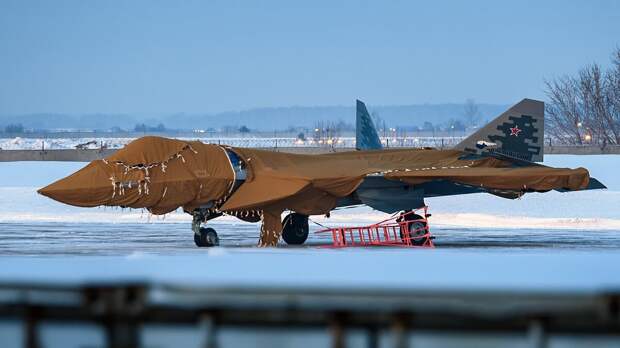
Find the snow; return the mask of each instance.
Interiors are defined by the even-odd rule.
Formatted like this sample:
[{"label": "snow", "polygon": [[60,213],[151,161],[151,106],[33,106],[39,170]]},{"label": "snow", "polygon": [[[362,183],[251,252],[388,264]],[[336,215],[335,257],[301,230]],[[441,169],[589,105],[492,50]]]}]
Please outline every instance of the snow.
[{"label": "snow", "polygon": [[[215,288],[236,287],[257,288],[274,287],[293,289],[334,289],[347,288],[371,290],[375,289],[444,291],[459,290],[534,291],[556,293],[561,291],[592,293],[603,289],[609,291],[620,290],[620,280],[616,267],[620,258],[619,253],[601,252],[597,253],[567,252],[560,254],[537,252],[522,254],[468,252],[449,250],[423,250],[387,249],[353,252],[349,249],[337,252],[317,249],[233,249],[214,248],[198,252],[175,256],[145,255],[138,257],[98,257],[82,258],[77,263],[75,257],[47,258],[44,268],[38,259],[9,257],[3,259],[0,280],[50,282],[62,281],[71,284],[131,281],[138,279],[157,284],[172,284],[194,288],[208,287]],[[433,265],[429,272],[416,272],[416,265]],[[404,271],[403,266],[407,266],[406,277],[393,276]],[[537,267],[524,267],[524,258]],[[203,265],[200,271],[187,265]],[[300,267],[304,269],[300,277]]]},{"label": "snow", "polygon": [[131,138],[24,138],[18,137],[10,139],[0,139],[0,149],[7,150],[29,150],[52,149],[72,149],[79,144],[84,144],[92,141],[96,141],[96,145],[90,145],[85,148],[99,148],[103,143],[109,148],[120,148],[135,139]]}]

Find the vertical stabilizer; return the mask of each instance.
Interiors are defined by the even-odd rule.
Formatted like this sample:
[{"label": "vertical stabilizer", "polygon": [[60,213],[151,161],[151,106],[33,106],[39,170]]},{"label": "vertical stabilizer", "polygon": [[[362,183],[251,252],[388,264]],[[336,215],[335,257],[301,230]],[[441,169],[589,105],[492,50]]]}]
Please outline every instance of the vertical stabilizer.
[{"label": "vertical stabilizer", "polygon": [[382,146],[372,120],[365,105],[361,100],[357,100],[356,109],[356,150],[374,150],[381,149]]},{"label": "vertical stabilizer", "polygon": [[455,149],[479,155],[488,154],[516,160],[536,162],[542,162],[544,155],[544,102],[530,99],[523,99],[498,117],[457,145]]}]

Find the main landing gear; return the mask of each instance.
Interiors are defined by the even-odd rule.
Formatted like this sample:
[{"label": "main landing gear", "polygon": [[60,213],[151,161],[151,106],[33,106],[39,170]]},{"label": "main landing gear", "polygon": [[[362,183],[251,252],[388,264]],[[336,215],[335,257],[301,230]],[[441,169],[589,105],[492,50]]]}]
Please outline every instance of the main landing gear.
[{"label": "main landing gear", "polygon": [[282,223],[283,226],[282,237],[285,242],[290,245],[301,245],[308,239],[309,229],[308,216],[297,213],[289,213],[284,219]]},{"label": "main landing gear", "polygon": [[195,244],[199,247],[210,247],[219,245],[219,239],[216,231],[212,228],[205,228],[201,227],[199,230],[199,233],[194,233],[194,238]]},{"label": "main landing gear", "polygon": [[[219,245],[219,238],[216,231],[213,228],[200,226],[205,222],[222,215],[221,213],[214,214],[205,209],[198,209],[192,212],[193,217],[192,224],[192,230],[194,233],[194,242],[199,247],[210,247]],[[285,242],[290,245],[301,245],[307,240],[309,233],[308,216],[296,213],[289,213],[284,219],[282,223],[283,228],[282,237]]]},{"label": "main landing gear", "polygon": [[201,224],[206,221],[221,215],[214,215],[205,210],[197,210],[193,212],[192,229],[194,233],[194,240],[195,244],[199,247],[210,247],[219,245],[219,239],[217,233],[213,228],[207,227],[201,227]]},{"label": "main landing gear", "polygon": [[[427,238],[435,238],[431,236],[424,238],[427,233],[427,223],[426,218],[431,216],[429,214],[425,214],[426,217],[422,217],[421,215],[415,213],[415,211],[405,211],[400,217],[395,220],[400,223],[400,235],[401,239],[409,238],[412,245],[418,246],[422,246],[427,242]],[[407,234],[409,235],[407,238]]]}]

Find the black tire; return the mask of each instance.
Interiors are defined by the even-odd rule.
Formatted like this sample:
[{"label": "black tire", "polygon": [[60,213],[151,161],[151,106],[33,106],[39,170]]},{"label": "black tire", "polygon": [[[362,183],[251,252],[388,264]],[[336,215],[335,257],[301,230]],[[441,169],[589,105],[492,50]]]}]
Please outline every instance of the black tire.
[{"label": "black tire", "polygon": [[194,234],[194,238],[195,244],[199,247],[211,247],[219,245],[219,238],[216,232],[213,228],[204,228],[200,227],[200,234]]},{"label": "black tire", "polygon": [[[417,214],[409,214],[403,217],[405,221],[410,221],[408,224],[409,235],[412,244],[418,246],[422,246],[426,242],[427,238],[415,238],[423,236],[426,232],[425,228],[427,223],[423,221],[412,221],[410,220],[420,220],[424,218]],[[403,240],[405,239],[405,232],[403,228],[401,228],[400,235]]]},{"label": "black tire", "polygon": [[291,213],[285,217],[282,223],[283,225],[283,231],[282,235],[283,239],[287,244],[292,245],[301,245],[307,240],[309,233],[308,216],[301,214],[295,213]]}]

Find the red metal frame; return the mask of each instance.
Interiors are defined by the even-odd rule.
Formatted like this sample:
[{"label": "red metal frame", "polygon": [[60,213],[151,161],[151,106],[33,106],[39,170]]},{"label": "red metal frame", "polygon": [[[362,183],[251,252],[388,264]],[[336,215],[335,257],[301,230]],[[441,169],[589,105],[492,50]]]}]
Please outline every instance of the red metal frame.
[{"label": "red metal frame", "polygon": [[[332,244],[325,247],[339,248],[346,247],[373,246],[394,246],[418,248],[434,248],[427,217],[428,207],[426,206],[401,214],[393,216],[376,224],[366,226],[344,227],[328,228],[314,233],[331,233],[332,237]],[[410,231],[410,225],[414,222],[422,222],[423,226]],[[406,219],[411,215],[415,214],[420,210],[422,219]],[[421,235],[416,235],[420,232],[425,232]]]}]

